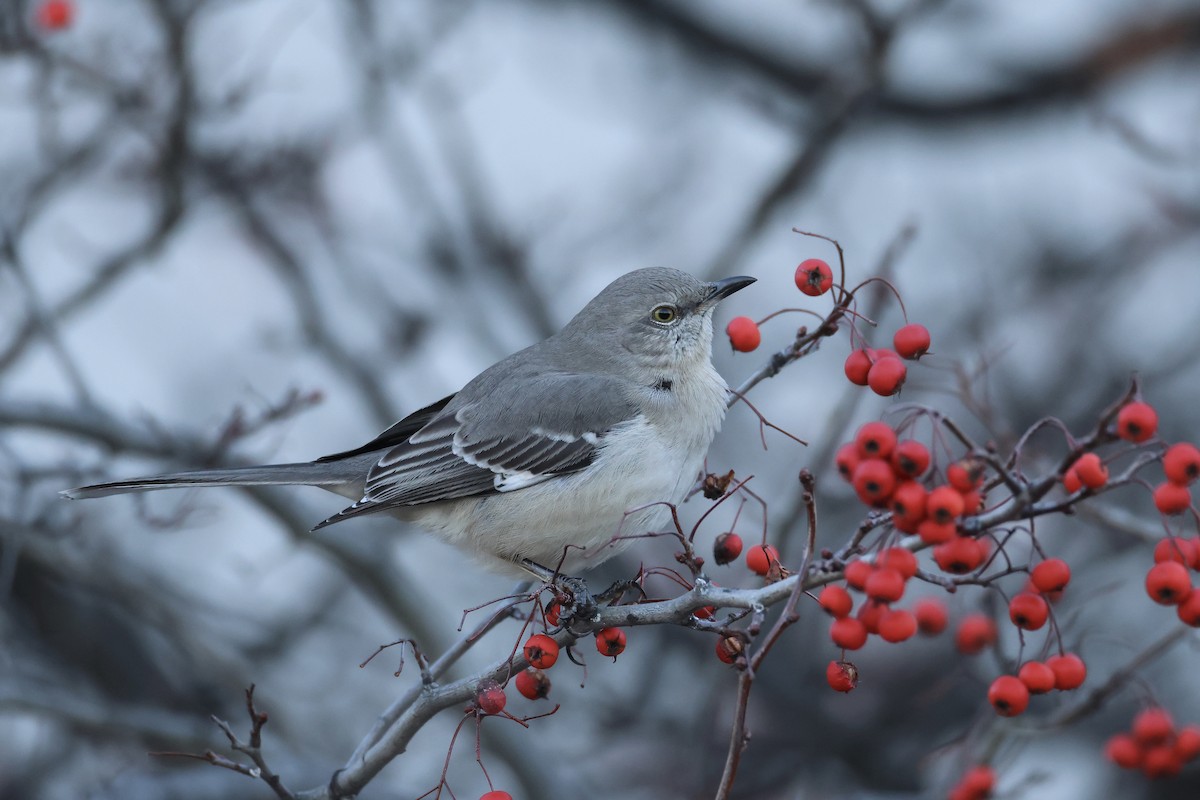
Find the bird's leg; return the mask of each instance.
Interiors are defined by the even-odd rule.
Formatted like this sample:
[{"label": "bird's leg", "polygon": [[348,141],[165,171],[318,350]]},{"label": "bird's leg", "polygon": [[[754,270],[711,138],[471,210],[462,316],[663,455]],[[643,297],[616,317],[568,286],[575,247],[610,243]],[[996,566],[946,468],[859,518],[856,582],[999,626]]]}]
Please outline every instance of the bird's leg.
[{"label": "bird's leg", "polygon": [[567,596],[560,601],[563,609],[560,619],[587,619],[594,615],[597,605],[584,580],[578,577],[566,575],[526,558],[520,560],[520,566],[545,583],[563,590]]},{"label": "bird's leg", "polygon": [[635,580],[621,580],[615,582],[602,592],[596,595],[596,600],[612,604],[616,604],[624,595],[627,591],[635,591],[643,601],[647,596],[645,591],[639,582]]}]

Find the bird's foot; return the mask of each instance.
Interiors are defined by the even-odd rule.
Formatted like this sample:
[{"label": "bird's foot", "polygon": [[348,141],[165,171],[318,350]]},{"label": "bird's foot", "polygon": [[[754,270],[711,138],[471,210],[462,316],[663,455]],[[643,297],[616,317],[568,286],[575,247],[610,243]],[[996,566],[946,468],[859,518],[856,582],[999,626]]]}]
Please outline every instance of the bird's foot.
[{"label": "bird's foot", "polygon": [[522,559],[521,566],[555,590],[561,610],[559,614],[560,624],[572,619],[591,619],[599,606],[589,590],[585,580],[575,576],[565,575],[528,559]]}]

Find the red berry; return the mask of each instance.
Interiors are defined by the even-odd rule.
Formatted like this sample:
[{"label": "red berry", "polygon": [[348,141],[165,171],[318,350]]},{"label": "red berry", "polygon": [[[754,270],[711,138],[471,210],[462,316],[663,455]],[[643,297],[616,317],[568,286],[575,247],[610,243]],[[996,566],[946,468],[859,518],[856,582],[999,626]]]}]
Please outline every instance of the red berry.
[{"label": "red berry", "polygon": [[1193,627],[1200,627],[1200,591],[1193,589],[1182,602],[1177,605],[1177,614],[1179,618],[1183,623]]},{"label": "red berry", "polygon": [[550,679],[541,670],[531,667],[517,674],[514,682],[519,693],[528,699],[535,700],[547,697],[551,687]]},{"label": "red berry", "polygon": [[856,650],[860,648],[866,643],[868,632],[866,625],[859,619],[852,617],[845,617],[833,621],[830,630],[830,637],[837,646],[847,650]]},{"label": "red berry", "polygon": [[881,396],[892,396],[899,392],[906,380],[907,368],[899,359],[888,356],[880,358],[872,365],[868,373],[867,382],[872,391]]},{"label": "red berry", "polygon": [[864,561],[857,559],[846,564],[844,570],[844,576],[849,586],[861,591],[865,589],[866,582],[872,573],[874,569],[870,564]]},{"label": "red berry", "polygon": [[852,481],[854,471],[862,459],[858,453],[858,449],[854,443],[848,443],[843,445],[839,448],[835,457],[835,462],[839,475],[849,482]]},{"label": "red berry", "polygon": [[1156,507],[1160,513],[1167,515],[1173,515],[1182,513],[1191,507],[1191,496],[1187,487],[1177,483],[1167,481],[1156,487],[1153,493],[1153,499]]},{"label": "red berry", "polygon": [[927,544],[935,545],[947,543],[957,536],[957,526],[954,522],[940,523],[932,519],[926,518],[920,522],[917,528],[917,535]]},{"label": "red berry", "polygon": [[986,560],[988,553],[987,546],[980,541],[967,537],[956,537],[950,541],[936,546],[933,551],[933,557],[939,568],[948,573],[960,575],[970,573],[979,567]]},{"label": "red berry", "polygon": [[898,443],[892,453],[890,460],[895,471],[899,474],[914,479],[918,478],[926,472],[931,461],[931,456],[928,449],[920,442],[913,440],[906,440]]},{"label": "red berry", "polygon": [[795,272],[795,283],[800,291],[809,296],[818,296],[828,291],[833,283],[833,273],[829,265],[823,260],[814,258],[806,260],[799,264]]},{"label": "red berry", "polygon": [[978,488],[982,484],[984,477],[985,464],[980,460],[972,458],[965,458],[961,460],[951,464],[946,469],[946,477],[948,484],[961,493],[965,493]]},{"label": "red berry", "polygon": [[1081,479],[1077,472],[1072,467],[1064,473],[1062,480],[1065,491],[1069,494],[1073,494],[1079,491],[1084,487]]},{"label": "red berry", "polygon": [[729,636],[718,640],[716,647],[716,652],[717,656],[723,663],[732,664],[744,650],[744,643],[740,638],[733,636]]},{"label": "red berry", "polygon": [[869,371],[874,361],[867,349],[859,349],[851,352],[844,364],[844,372],[848,380],[855,385],[868,386],[868,377]]},{"label": "red berry", "polygon": [[476,705],[483,713],[491,715],[500,713],[505,707],[507,698],[503,688],[493,682],[480,684],[476,696]]},{"label": "red berry", "polygon": [[595,642],[596,648],[602,655],[615,658],[625,651],[626,645],[626,634],[620,628],[610,627],[597,631]]},{"label": "red berry", "polygon": [[552,601],[545,609],[545,621],[548,626],[559,626],[560,618],[562,611],[562,605],[557,599]]},{"label": "red berry", "polygon": [[1056,680],[1054,671],[1044,663],[1036,661],[1030,661],[1021,666],[1018,672],[1018,677],[1026,686],[1031,694],[1043,694],[1055,688]]},{"label": "red berry", "polygon": [[496,790],[488,792],[481,796],[480,800],[513,800],[511,795],[507,792]]},{"label": "red berry", "polygon": [[1128,441],[1139,443],[1151,438],[1157,431],[1158,420],[1157,413],[1148,403],[1136,401],[1127,404],[1120,409],[1117,420],[1117,432],[1119,437]]},{"label": "red berry", "polygon": [[878,633],[886,642],[897,643],[911,638],[917,631],[917,622],[913,613],[905,609],[892,609],[882,615],[878,625]]},{"label": "red berry", "polygon": [[719,565],[725,565],[737,559],[743,551],[743,540],[739,535],[733,532],[726,532],[721,534],[715,539],[713,548],[714,560]]},{"label": "red berry", "polygon": [[848,616],[853,608],[853,601],[846,589],[840,586],[831,584],[824,587],[819,594],[818,601],[822,608],[836,619]]},{"label": "red berry", "polygon": [[46,30],[60,30],[69,26],[73,21],[75,10],[70,0],[45,0],[37,9],[36,16],[38,24]]},{"label": "red berry", "polygon": [[854,440],[860,456],[864,459],[888,459],[892,453],[897,442],[897,435],[890,425],[881,421],[872,421],[861,426],[857,432]]},{"label": "red berry", "polygon": [[963,516],[971,516],[980,512],[983,508],[984,498],[982,494],[979,490],[973,490],[962,493],[963,501]]},{"label": "red berry", "polygon": [[1153,553],[1155,563],[1166,561],[1176,561],[1189,567],[1195,560],[1194,541],[1180,537],[1167,537],[1156,544]]},{"label": "red berry", "polygon": [[864,625],[869,634],[878,634],[880,621],[883,617],[890,609],[888,605],[874,600],[869,600],[860,606],[857,617]]},{"label": "red berry", "polygon": [[549,669],[557,660],[559,653],[559,644],[547,634],[533,634],[526,642],[523,649],[524,656],[533,667],[540,669]]},{"label": "red berry", "polygon": [[1086,678],[1087,672],[1086,665],[1080,657],[1074,654],[1066,654],[1049,657],[1045,662],[1055,673],[1055,688],[1059,690],[1072,690],[1082,685]]},{"label": "red berry", "polygon": [[1010,620],[1018,627],[1027,630],[1039,630],[1048,619],[1049,607],[1045,599],[1039,594],[1024,592],[1016,595],[1010,602],[1009,607]]},{"label": "red berry", "polygon": [[1131,730],[1134,737],[1140,744],[1145,745],[1159,744],[1167,740],[1174,732],[1174,723],[1172,717],[1165,709],[1158,707],[1152,707],[1143,710],[1134,719]]},{"label": "red berry", "polygon": [[926,501],[926,513],[928,517],[942,524],[953,522],[961,516],[964,508],[963,497],[961,493],[952,486],[942,485],[931,490]]},{"label": "red berry", "polygon": [[939,600],[930,598],[919,601],[914,608],[914,614],[920,632],[926,635],[938,635],[944,631],[948,623],[948,613],[944,604]]},{"label": "red berry", "polygon": [[753,572],[761,576],[767,575],[772,565],[778,563],[779,555],[778,551],[773,545],[754,545],[746,555],[746,565]]},{"label": "red berry", "polygon": [[989,702],[1001,716],[1010,717],[1021,714],[1027,708],[1030,696],[1029,691],[1023,682],[1016,677],[1009,675],[1003,675],[994,680],[988,691],[988,698]]},{"label": "red berry", "polygon": [[869,598],[884,603],[890,603],[899,600],[903,595],[905,587],[905,579],[896,569],[888,568],[874,570],[865,583],[865,591]]},{"label": "red berry", "polygon": [[927,328],[921,324],[911,323],[902,327],[894,334],[893,343],[895,350],[903,359],[917,359],[928,352],[931,342],[931,337]]},{"label": "red berry", "polygon": [[742,352],[750,352],[756,349],[761,343],[761,333],[757,324],[750,318],[742,316],[732,318],[727,325],[726,331],[733,349]]},{"label": "red berry", "polygon": [[1184,761],[1191,761],[1200,755],[1200,726],[1194,725],[1186,725],[1177,732],[1175,743],[1175,753]]},{"label": "red berry", "polygon": [[1048,594],[1053,592],[1062,591],[1070,581],[1071,573],[1068,564],[1061,559],[1053,558],[1042,562],[1033,568],[1030,578],[1033,585],[1038,591]]},{"label": "red berry", "polygon": [[896,483],[895,474],[888,463],[884,460],[871,458],[861,461],[853,474],[853,485],[860,500],[866,504],[877,507],[883,507],[888,501]]},{"label": "red berry", "polygon": [[997,630],[994,621],[989,617],[979,614],[971,614],[961,620],[956,631],[956,646],[959,651],[968,655],[978,654],[995,642],[997,638]]},{"label": "red berry", "polygon": [[1165,475],[1170,482],[1181,485],[1187,485],[1200,476],[1200,449],[1190,443],[1184,442],[1173,445],[1167,449],[1163,456],[1163,467]]},{"label": "red berry", "polygon": [[910,479],[902,481],[895,489],[891,497],[890,505],[895,520],[918,525],[924,519],[928,492],[919,482]]},{"label": "red berry", "polygon": [[986,765],[977,765],[970,768],[961,778],[958,785],[965,792],[965,796],[973,800],[982,800],[989,797],[994,788],[996,777],[994,771]]},{"label": "red berry", "polygon": [[716,610],[716,606],[706,606],[701,608],[697,609],[692,612],[693,616],[699,619],[707,620],[712,618]]},{"label": "red berry", "polygon": [[1188,569],[1180,563],[1173,561],[1165,561],[1154,565],[1147,573],[1145,581],[1146,591],[1154,601],[1163,605],[1177,605],[1185,600],[1192,589]]},{"label": "red berry", "polygon": [[858,670],[851,662],[843,661],[832,661],[827,665],[826,675],[827,681],[830,687],[837,691],[847,693],[851,691],[856,687],[858,679]]},{"label": "red berry", "polygon": [[1175,756],[1174,748],[1167,744],[1160,744],[1144,749],[1142,768],[1143,774],[1150,778],[1161,778],[1172,777],[1178,774],[1182,767],[1182,761]]},{"label": "red berry", "polygon": [[1071,469],[1076,472],[1083,485],[1090,489],[1095,490],[1104,486],[1107,482],[1109,475],[1108,471],[1097,454],[1093,453],[1085,453],[1077,459]]},{"label": "red berry", "polygon": [[917,557],[910,551],[901,547],[892,547],[884,550],[880,553],[876,561],[876,566],[882,569],[893,569],[900,573],[901,577],[906,581],[915,576],[918,567]]},{"label": "red berry", "polygon": [[1131,735],[1126,733],[1118,733],[1109,739],[1105,747],[1105,757],[1119,766],[1128,769],[1140,767],[1143,759],[1143,753],[1141,747]]}]

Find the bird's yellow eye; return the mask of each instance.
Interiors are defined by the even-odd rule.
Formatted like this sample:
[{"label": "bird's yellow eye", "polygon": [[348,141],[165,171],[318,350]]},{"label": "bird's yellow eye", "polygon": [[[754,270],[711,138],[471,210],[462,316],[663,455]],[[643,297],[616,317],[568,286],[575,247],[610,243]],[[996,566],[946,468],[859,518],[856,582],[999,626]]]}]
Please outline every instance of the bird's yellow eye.
[{"label": "bird's yellow eye", "polygon": [[677,314],[677,310],[673,305],[664,304],[654,308],[651,313],[652,319],[656,322],[662,324],[667,324],[675,321]]}]

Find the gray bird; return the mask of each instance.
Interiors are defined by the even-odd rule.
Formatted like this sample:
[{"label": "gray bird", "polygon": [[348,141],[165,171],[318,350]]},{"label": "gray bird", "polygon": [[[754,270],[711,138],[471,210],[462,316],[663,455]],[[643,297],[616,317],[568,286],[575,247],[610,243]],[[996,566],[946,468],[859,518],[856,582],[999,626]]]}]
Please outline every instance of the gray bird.
[{"label": "gray bird", "polygon": [[76,488],[61,494],[74,499],[168,488],[201,486],[314,485],[355,500],[351,506],[317,525],[314,530],[363,514],[385,511],[426,529],[504,571],[535,566],[572,571],[592,566],[616,554],[629,540],[625,536],[663,528],[671,517],[667,504],[681,501],[696,479],[726,411],[727,385],[711,364],[712,316],[718,301],[756,281],[747,276],[706,283],[675,269],[651,268],[631,272],[615,280],[581,310],[560,332],[493,365],[452,395],[416,411],[361,447],[310,462],[182,472]]}]

